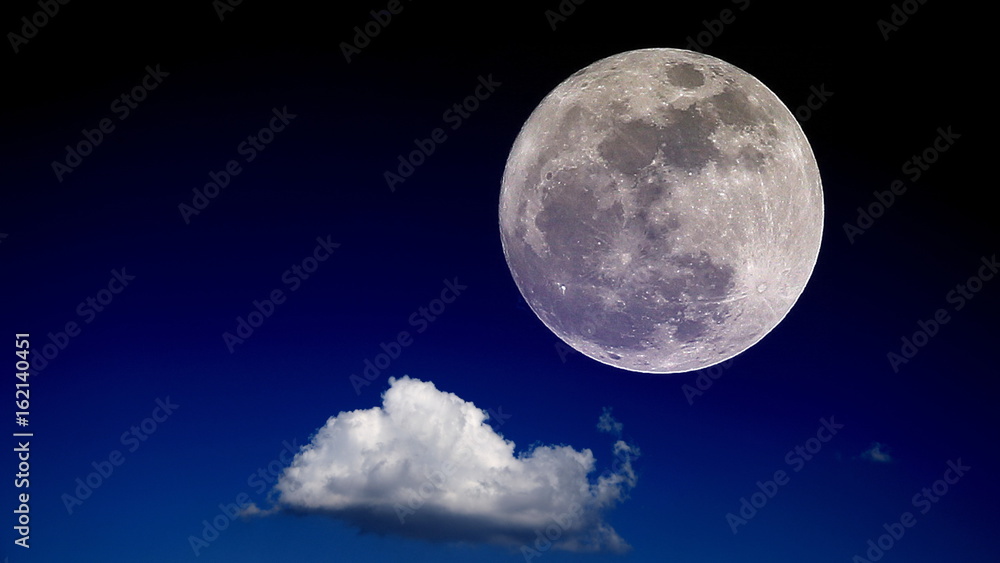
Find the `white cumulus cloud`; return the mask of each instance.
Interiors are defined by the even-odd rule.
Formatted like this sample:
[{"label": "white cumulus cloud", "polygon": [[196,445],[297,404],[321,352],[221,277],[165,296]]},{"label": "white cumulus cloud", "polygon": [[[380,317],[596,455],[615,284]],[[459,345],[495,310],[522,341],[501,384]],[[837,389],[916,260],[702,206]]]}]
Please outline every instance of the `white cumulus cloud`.
[{"label": "white cumulus cloud", "polygon": [[[603,520],[602,513],[624,499],[637,480],[630,462],[639,452],[621,439],[614,444],[614,467],[596,476],[596,460],[590,449],[541,445],[517,454],[514,443],[497,434],[487,422],[488,413],[453,394],[438,390],[432,383],[404,377],[390,380],[381,407],[341,413],[328,419],[282,474],[274,488],[275,508],[264,512],[252,505],[244,514],[263,514],[275,509],[286,512],[322,514],[343,520],[367,532],[388,533],[434,541],[461,541],[504,545],[523,550],[626,551],[629,545]],[[600,424],[620,432],[621,426],[605,412]]]}]

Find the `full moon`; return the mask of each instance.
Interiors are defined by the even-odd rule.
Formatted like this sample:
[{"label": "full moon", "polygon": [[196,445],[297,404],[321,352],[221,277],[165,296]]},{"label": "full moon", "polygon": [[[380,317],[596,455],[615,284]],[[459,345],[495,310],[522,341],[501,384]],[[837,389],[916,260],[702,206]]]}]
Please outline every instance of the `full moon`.
[{"label": "full moon", "polygon": [[641,49],[604,58],[571,75],[544,98],[523,125],[510,152],[503,177],[499,209],[501,239],[506,260],[520,292],[539,319],[565,343],[592,359],[627,370],[651,373],[674,373],[701,369],[729,359],[757,343],[783,319],[803,291],[817,261],[823,226],[823,196],[819,171],[810,146],[796,119],[775,94],[749,73],[706,54],[676,49]]}]

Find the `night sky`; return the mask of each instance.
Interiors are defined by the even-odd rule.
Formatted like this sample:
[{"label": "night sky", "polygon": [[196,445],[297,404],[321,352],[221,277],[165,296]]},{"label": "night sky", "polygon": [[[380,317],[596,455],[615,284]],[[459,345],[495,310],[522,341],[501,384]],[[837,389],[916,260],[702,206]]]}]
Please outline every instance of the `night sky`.
[{"label": "night sky", "polygon": [[[0,19],[6,37],[0,156],[0,324],[6,336],[7,429],[0,556],[16,562],[444,561],[909,562],[996,562],[998,374],[994,358],[999,280],[993,179],[981,157],[990,89],[974,77],[985,68],[983,16],[957,2],[773,3],[744,0],[699,3],[541,2],[529,7],[492,3],[361,3],[191,2],[5,2]],[[604,56],[649,47],[697,48],[746,70],[767,85],[797,116],[818,160],[826,203],[823,244],[812,278],[788,316],[763,340],[725,365],[690,374],[652,375],[617,370],[570,351],[533,315],[513,282],[500,245],[497,208],[504,161],[521,126],[544,95],[572,73]],[[453,441],[472,446],[454,474],[467,477],[513,442],[504,460],[524,470],[504,476],[496,487],[552,481],[550,497],[507,498],[471,515],[460,510],[469,499],[412,506],[405,523],[379,512],[378,500],[413,475],[359,462],[406,458],[417,467],[439,467],[449,448],[424,447],[422,438],[448,436],[473,404],[490,418]],[[544,537],[525,541],[515,511],[535,507],[549,523],[581,484],[614,497]],[[31,374],[18,378],[17,334],[29,334]],[[292,459],[310,442],[311,458],[290,474]],[[419,147],[431,147],[414,167],[399,163]],[[18,517],[29,522],[27,549],[19,545]],[[26,382],[31,398],[22,410],[15,385]],[[305,505],[337,496],[347,508]],[[570,476],[571,459],[583,459],[584,474]],[[332,478],[328,455],[346,465]],[[316,485],[293,492],[281,482]]]}]

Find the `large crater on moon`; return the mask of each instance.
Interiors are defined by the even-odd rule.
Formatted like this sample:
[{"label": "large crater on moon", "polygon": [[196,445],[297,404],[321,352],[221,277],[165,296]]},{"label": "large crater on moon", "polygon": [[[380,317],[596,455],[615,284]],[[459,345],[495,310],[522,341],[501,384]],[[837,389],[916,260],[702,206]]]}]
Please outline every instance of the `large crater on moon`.
[{"label": "large crater on moon", "polygon": [[644,49],[605,58],[572,75],[543,99],[524,125],[508,157],[500,200],[500,227],[504,252],[517,286],[542,322],[574,349],[602,362],[633,371],[668,373],[698,369],[723,361],[752,346],[778,324],[800,295],[816,263],[823,225],[823,202],[819,172],[810,147],[795,118],[771,91],[748,73],[709,55],[674,49]]}]

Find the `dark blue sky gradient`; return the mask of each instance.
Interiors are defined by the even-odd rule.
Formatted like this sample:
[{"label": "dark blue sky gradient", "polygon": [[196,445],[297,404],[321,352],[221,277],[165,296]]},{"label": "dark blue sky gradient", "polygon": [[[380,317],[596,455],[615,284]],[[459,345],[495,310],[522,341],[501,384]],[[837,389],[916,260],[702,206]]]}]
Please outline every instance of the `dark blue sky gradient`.
[{"label": "dark blue sky gradient", "polygon": [[[196,557],[188,541],[241,494],[267,505],[250,476],[279,458],[285,440],[302,446],[330,415],[378,406],[389,377],[407,374],[509,417],[497,429],[523,452],[536,442],[593,449],[600,472],[612,464],[612,439],[595,428],[603,407],[610,407],[640,451],[638,487],[606,519],[634,549],[626,555],[545,553],[541,561],[813,562],[849,563],[906,510],[918,521],[883,557],[882,562],[995,561],[998,517],[995,335],[1000,282],[990,281],[959,311],[946,295],[998,250],[990,174],[974,155],[985,145],[983,114],[956,80],[984,56],[967,42],[986,33],[955,3],[927,3],[885,41],[875,23],[892,12],[891,3],[844,6],[754,2],[744,11],[730,2],[651,7],[588,1],[552,31],[543,14],[558,2],[530,6],[411,3],[349,64],[338,47],[383,4],[346,3],[335,6],[244,2],[220,22],[210,3],[69,3],[16,54],[6,45],[0,217],[0,324],[8,336],[7,389],[13,395],[13,334],[30,331],[34,353],[72,321],[81,329],[31,382],[31,549],[14,546],[16,454],[3,455],[2,554],[12,562],[349,561],[523,561],[522,554],[491,546],[442,544],[366,534],[328,518],[283,516],[234,521]],[[683,386],[696,384],[697,374],[654,376],[619,371],[574,353],[561,358],[556,339],[523,303],[502,257],[496,208],[505,160],[520,127],[542,97],[567,76],[601,57],[640,47],[682,47],[725,8],[737,18],[704,50],[755,75],[794,110],[821,84],[835,94],[803,123],[823,175],[826,215],[823,246],[813,277],[796,306],[773,332],[741,356],[689,404]],[[439,126],[449,136],[411,177],[390,192],[382,174]],[[842,227],[897,178],[910,186],[869,230],[850,243]],[[177,209],[231,159],[241,160],[243,170],[187,225]],[[942,307],[951,320],[895,374],[885,356]],[[116,128],[60,183],[50,165],[107,116]],[[780,469],[790,479],[735,536],[725,518]],[[349,379],[404,329],[414,341],[359,395]],[[277,288],[287,299],[231,354],[222,337]],[[949,126],[962,136],[914,183],[900,168]],[[115,450],[125,459],[72,514],[61,499]],[[441,114],[489,75],[502,84],[454,131]],[[958,459],[972,468],[924,515],[910,501]],[[251,163],[238,153],[239,144],[268,123],[276,107],[296,116]],[[140,82],[149,64],[170,73],[123,121],[108,106]],[[456,277],[468,289],[420,334],[408,320]],[[829,416],[845,427],[796,473],[785,454],[808,441]],[[87,324],[77,308],[123,269],[136,278]],[[312,254],[319,236],[341,244],[294,292],[283,273]],[[120,438],[168,397],[179,406],[133,452]],[[38,4],[18,1],[3,6],[3,30],[16,32]],[[861,459],[873,442],[886,444],[892,463]],[[15,433],[13,404],[7,403],[7,429]]]}]

